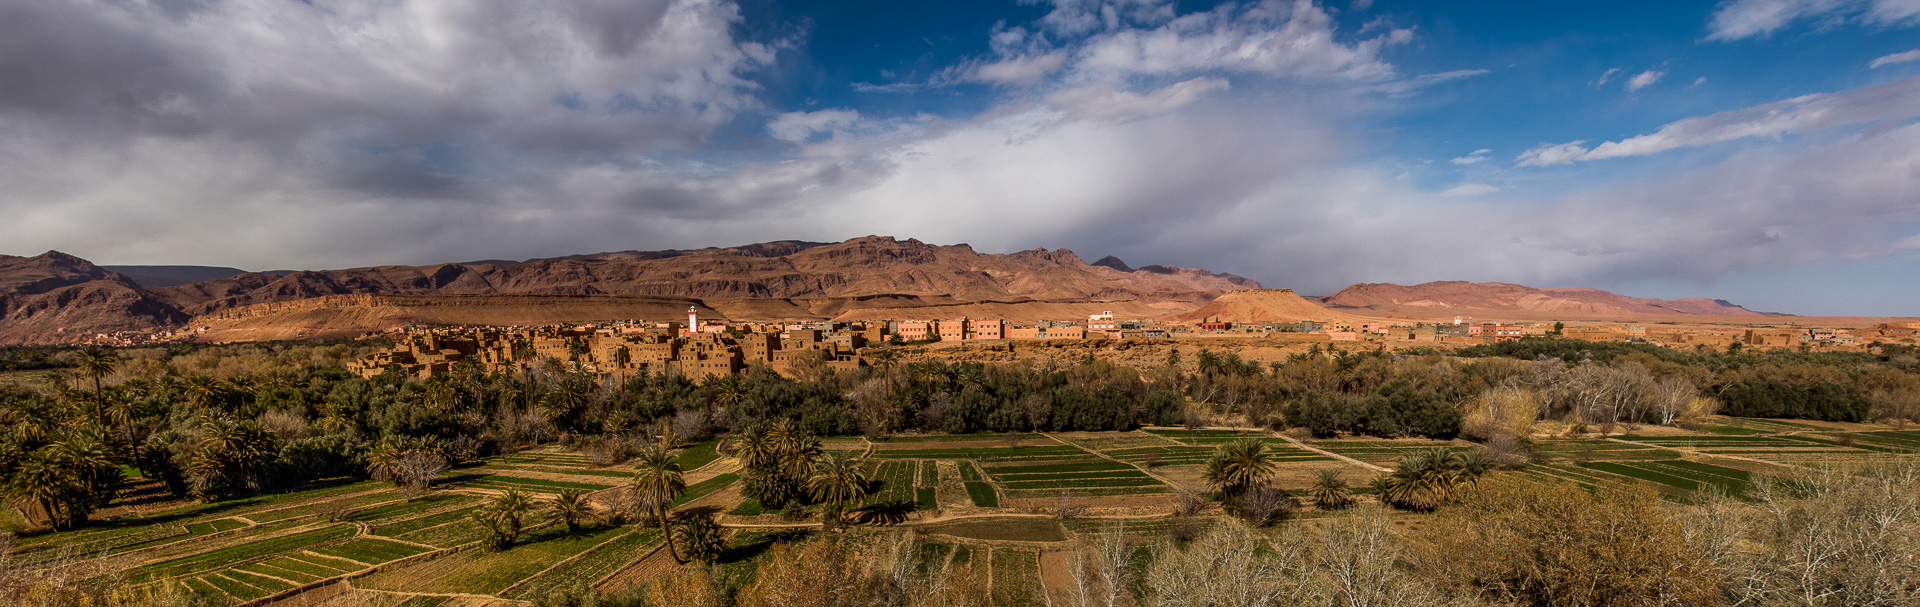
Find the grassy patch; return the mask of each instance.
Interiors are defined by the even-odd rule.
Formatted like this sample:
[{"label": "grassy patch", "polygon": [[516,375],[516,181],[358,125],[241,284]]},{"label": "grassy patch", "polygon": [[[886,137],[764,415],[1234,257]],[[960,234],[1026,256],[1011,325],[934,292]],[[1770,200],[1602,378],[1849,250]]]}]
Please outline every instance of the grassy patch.
[{"label": "grassy patch", "polygon": [[475,510],[478,506],[456,509],[375,526],[371,528],[371,534],[390,537],[399,537],[412,532],[464,519]]},{"label": "grassy patch", "polygon": [[1040,594],[1038,555],[1033,552],[995,548],[992,552],[992,597],[995,605],[1036,605],[1044,603]]},{"label": "grassy patch", "polygon": [[982,507],[998,507],[998,497],[993,487],[989,483],[974,481],[964,483],[970,498],[975,506]]},{"label": "grassy patch", "polygon": [[687,487],[681,495],[672,502],[671,507],[676,507],[700,498],[726,487],[739,479],[738,474],[726,473]]},{"label": "grassy patch", "polygon": [[1133,471],[1137,468],[1125,463],[1111,461],[1102,459],[1056,463],[1024,465],[1012,465],[992,466],[988,468],[989,472],[997,476],[1012,474],[1073,472],[1123,470]]},{"label": "grassy patch", "polygon": [[378,538],[357,538],[340,544],[318,548],[312,551],[319,554],[338,557],[375,565],[426,552],[426,548]]},{"label": "grassy patch", "polygon": [[399,539],[426,544],[442,548],[448,548],[479,540],[485,536],[485,531],[481,524],[462,518],[443,525],[423,529],[401,535]]},{"label": "grassy patch", "polygon": [[727,513],[730,515],[737,516],[757,516],[768,512],[758,500],[748,499]]},{"label": "grassy patch", "polygon": [[680,464],[684,470],[691,471],[696,470],[718,459],[720,455],[717,450],[718,441],[704,441],[685,448],[678,454]]},{"label": "grassy patch", "polygon": [[354,531],[349,525],[335,525],[300,533],[247,543],[177,559],[144,565],[128,571],[126,576],[130,582],[141,583],[198,572],[220,569],[264,555],[300,550],[324,542],[350,537]]},{"label": "grassy patch", "polygon": [[1652,482],[1689,491],[1695,491],[1701,488],[1702,484],[1697,481],[1670,474],[1613,462],[1592,462],[1583,465],[1588,468]]},{"label": "grassy patch", "polygon": [[660,533],[650,530],[628,533],[594,547],[579,559],[542,574],[530,582],[514,590],[506,598],[527,599],[544,596],[556,589],[570,588],[579,584],[593,584],[629,562],[645,554],[650,547],[660,543]]},{"label": "grassy patch", "polygon": [[572,535],[567,534],[563,525],[536,530],[508,549],[482,555],[452,571],[421,584],[421,592],[453,592],[479,594],[496,594],[566,558],[586,551],[627,531],[624,527],[603,527]]},{"label": "grassy patch", "polygon": [[587,483],[511,476],[502,474],[493,474],[465,480],[455,481],[459,485],[471,487],[502,489],[520,489],[551,493],[568,489],[595,491],[610,488],[615,484]]}]

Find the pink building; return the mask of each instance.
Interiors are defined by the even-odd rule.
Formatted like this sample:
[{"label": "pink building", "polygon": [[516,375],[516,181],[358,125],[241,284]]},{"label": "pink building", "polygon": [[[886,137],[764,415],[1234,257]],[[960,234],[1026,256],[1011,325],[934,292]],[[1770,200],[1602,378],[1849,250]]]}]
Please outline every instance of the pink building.
[{"label": "pink building", "polygon": [[905,341],[922,341],[935,338],[937,334],[934,329],[933,323],[925,322],[896,322],[895,332]]},{"label": "pink building", "polygon": [[988,339],[993,340],[1006,339],[1008,327],[1006,320],[995,320],[979,320],[969,321],[967,325],[967,339]]},{"label": "pink building", "polygon": [[938,338],[942,341],[960,341],[967,338],[967,329],[969,322],[965,319],[936,321]]}]

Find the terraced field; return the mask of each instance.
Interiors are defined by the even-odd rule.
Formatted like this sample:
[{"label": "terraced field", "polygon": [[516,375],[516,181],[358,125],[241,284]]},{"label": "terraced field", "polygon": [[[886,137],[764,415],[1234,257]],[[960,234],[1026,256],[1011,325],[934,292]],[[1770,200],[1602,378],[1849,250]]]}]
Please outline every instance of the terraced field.
[{"label": "terraced field", "polygon": [[1571,439],[1556,439],[1536,441],[1534,448],[1535,461],[1555,463],[1603,460],[1607,461],[1676,459],[1682,456],[1679,452],[1664,448],[1642,446],[1602,439],[1575,438]]},{"label": "terraced field", "polygon": [[[485,533],[469,516],[488,498],[506,488],[532,492],[542,500],[563,489],[597,490],[624,485],[633,472],[620,466],[593,467],[583,455],[546,450],[505,456],[447,473],[438,489],[411,499],[384,483],[360,482],[181,508],[140,518],[104,522],[80,531],[20,537],[13,557],[25,564],[64,558],[100,559],[135,585],[175,581],[214,595],[243,601],[273,597],[300,587],[350,578],[356,587],[348,596],[412,605],[512,604],[583,584],[612,587],[614,582],[660,572],[661,533],[648,527],[589,526],[574,534],[538,515],[521,542],[497,554],[474,549]],[[1247,439],[1263,441],[1281,470],[1274,482],[1299,491],[1320,469],[1338,469],[1357,487],[1378,473],[1256,431],[1153,429],[1133,432],[950,436],[892,438],[874,446],[865,468],[875,484],[862,505],[892,512],[941,509],[940,519],[907,522],[941,538],[920,548],[925,556],[969,563],[987,580],[998,604],[1033,604],[1043,600],[1042,572],[1053,577],[1059,565],[1042,554],[1053,543],[1117,528],[1148,545],[1188,522],[1163,518],[1058,520],[1025,515],[1066,491],[1090,507],[1163,515],[1171,484],[1196,486],[1197,472],[1220,444]],[[1534,463],[1508,475],[1594,487],[1607,483],[1641,483],[1676,501],[1692,501],[1708,491],[1739,496],[1791,465],[1862,464],[1920,453],[1920,432],[1861,425],[1822,427],[1788,421],[1717,418],[1699,433],[1605,438],[1535,438]],[[739,476],[709,442],[686,450],[688,461],[720,464],[695,476],[675,505],[717,505],[729,513],[732,537],[721,564],[735,575],[749,575],[769,543],[796,536],[789,519],[758,518],[758,503],[740,501]],[[1350,439],[1311,441],[1312,446],[1389,467],[1410,450],[1477,448],[1459,441]],[[868,451],[861,439],[839,439],[834,448]]]},{"label": "terraced field", "polygon": [[[1170,492],[1166,486],[1129,463],[1112,461],[1085,449],[1048,440],[1051,444],[1030,446],[952,447],[929,441],[928,448],[875,450],[872,455],[874,470],[885,492],[890,478],[897,482],[912,478],[914,466],[926,467],[929,462],[951,461],[957,465],[967,492],[976,507],[998,507],[1001,498],[1022,499],[1053,497],[1066,490],[1083,497],[1162,494]],[[918,491],[939,486],[937,473],[923,474],[913,494],[904,493],[905,484],[893,484],[901,493],[887,492],[885,497],[870,498],[868,503],[903,501],[925,503]],[[1210,447],[1197,448],[1211,453]]]},{"label": "terraced field", "polygon": [[1319,440],[1307,441],[1310,445],[1337,454],[1365,462],[1384,465],[1396,463],[1405,454],[1409,452],[1434,448],[1443,448],[1451,450],[1465,450],[1475,448],[1469,444],[1461,441],[1446,441],[1411,439],[1382,440]]}]

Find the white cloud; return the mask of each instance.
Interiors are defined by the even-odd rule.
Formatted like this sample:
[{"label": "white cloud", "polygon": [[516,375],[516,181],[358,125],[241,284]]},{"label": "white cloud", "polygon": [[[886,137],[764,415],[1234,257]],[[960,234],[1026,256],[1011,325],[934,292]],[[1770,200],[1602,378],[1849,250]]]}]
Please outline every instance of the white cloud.
[{"label": "white cloud", "polygon": [[1802,21],[1823,21],[1830,24],[1848,21],[1858,21],[1875,25],[1895,27],[1910,26],[1920,22],[1920,3],[1913,0],[1728,0],[1720,4],[1708,24],[1708,39],[1726,41],[1767,36],[1791,24]]},{"label": "white cloud", "polygon": [[1426,74],[1365,86],[1361,90],[1385,93],[1396,97],[1409,95],[1424,87],[1486,74],[1491,72],[1485,69],[1462,69],[1443,72]]},{"label": "white cloud", "polygon": [[1604,143],[1589,149],[1580,141],[1564,144],[1546,144],[1524,153],[1518,159],[1518,166],[1544,166],[1619,157],[1650,155],[1678,148],[1701,146],[1751,137],[1779,137],[1789,134],[1803,134],[1851,124],[1904,119],[1920,116],[1920,75],[1886,84],[1840,93],[1809,95],[1742,109],[1683,119],[1663,126],[1653,133]]},{"label": "white cloud", "polygon": [[1121,90],[1109,84],[1097,84],[1062,90],[1047,96],[1047,103],[1051,106],[1066,111],[1073,118],[1123,122],[1161,116],[1197,102],[1207,93],[1230,89],[1230,83],[1224,78],[1202,77],[1176,83],[1143,95]]},{"label": "white cloud", "polygon": [[1476,196],[1496,192],[1501,188],[1483,184],[1468,183],[1456,186],[1445,190],[1441,192],[1441,196],[1452,197],[1465,197]]},{"label": "white cloud", "polygon": [[1616,75],[1624,71],[1623,68],[1616,67],[1610,68],[1604,72],[1591,84],[1596,87],[1602,86],[1606,84]]},{"label": "white cloud", "polygon": [[1394,69],[1377,56],[1382,47],[1411,41],[1412,31],[1403,29],[1348,45],[1334,39],[1331,15],[1310,0],[1298,0],[1289,6],[1276,2],[1253,5],[1223,4],[1210,11],[1183,15],[1151,28],[1118,27],[1092,35],[1081,45],[1074,65],[1079,71],[1097,76],[1124,76],[1130,74],[1171,75],[1214,70],[1282,76],[1313,77],[1360,81],[1380,81],[1392,78]]},{"label": "white cloud", "polygon": [[1547,166],[1559,164],[1569,164],[1582,158],[1588,151],[1583,145],[1584,140],[1561,144],[1552,144],[1544,143],[1537,147],[1527,150],[1516,158],[1517,166]]},{"label": "white cloud", "polygon": [[974,69],[972,75],[973,79],[1003,84],[1020,85],[1031,85],[1054,73],[1064,66],[1068,58],[1067,54],[1061,50],[1033,55],[1025,55],[1007,58],[996,62],[981,65]]},{"label": "white cloud", "polygon": [[1666,74],[1662,71],[1654,70],[1647,70],[1628,79],[1625,85],[1625,90],[1629,92],[1634,92],[1651,85],[1660,80]]},{"label": "white cloud", "polygon": [[1491,149],[1483,148],[1474,151],[1464,156],[1451,159],[1451,162],[1456,165],[1469,165],[1478,163],[1487,160],[1492,151]]},{"label": "white cloud", "polygon": [[782,114],[770,121],[767,127],[768,132],[776,138],[791,142],[800,142],[806,140],[816,133],[831,133],[845,130],[860,121],[860,114],[856,111],[848,109],[831,109],[809,112],[791,112]]},{"label": "white cloud", "polygon": [[1920,60],[1920,49],[1916,49],[1909,51],[1882,56],[1872,60],[1869,64],[1869,69],[1875,69],[1888,65],[1910,62]]}]

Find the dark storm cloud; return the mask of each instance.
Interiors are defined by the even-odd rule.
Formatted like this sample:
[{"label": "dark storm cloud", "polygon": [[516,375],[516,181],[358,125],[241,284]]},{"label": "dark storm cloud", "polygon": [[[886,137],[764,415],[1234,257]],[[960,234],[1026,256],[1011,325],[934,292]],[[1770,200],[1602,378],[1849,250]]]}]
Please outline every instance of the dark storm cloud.
[{"label": "dark storm cloud", "polygon": [[[0,211],[19,219],[0,229],[0,239],[19,247],[68,249],[119,259],[212,263],[241,254],[272,266],[386,262],[459,254],[491,256],[514,253],[470,249],[467,239],[425,226],[458,225],[506,234],[556,233],[546,243],[512,243],[535,250],[575,242],[550,226],[598,222],[592,202],[637,188],[631,180],[595,190],[596,172],[656,174],[663,168],[650,154],[697,148],[713,129],[760,105],[746,75],[774,58],[770,47],[733,38],[738,7],[717,0],[392,2],[247,0],[210,1],[25,0],[0,4],[0,176],[11,194],[0,198]],[[278,225],[287,220],[334,232],[281,240],[268,248],[227,228],[233,225]],[[683,197],[658,199],[673,210],[697,204]],[[435,213],[461,216],[436,222]]]}]

